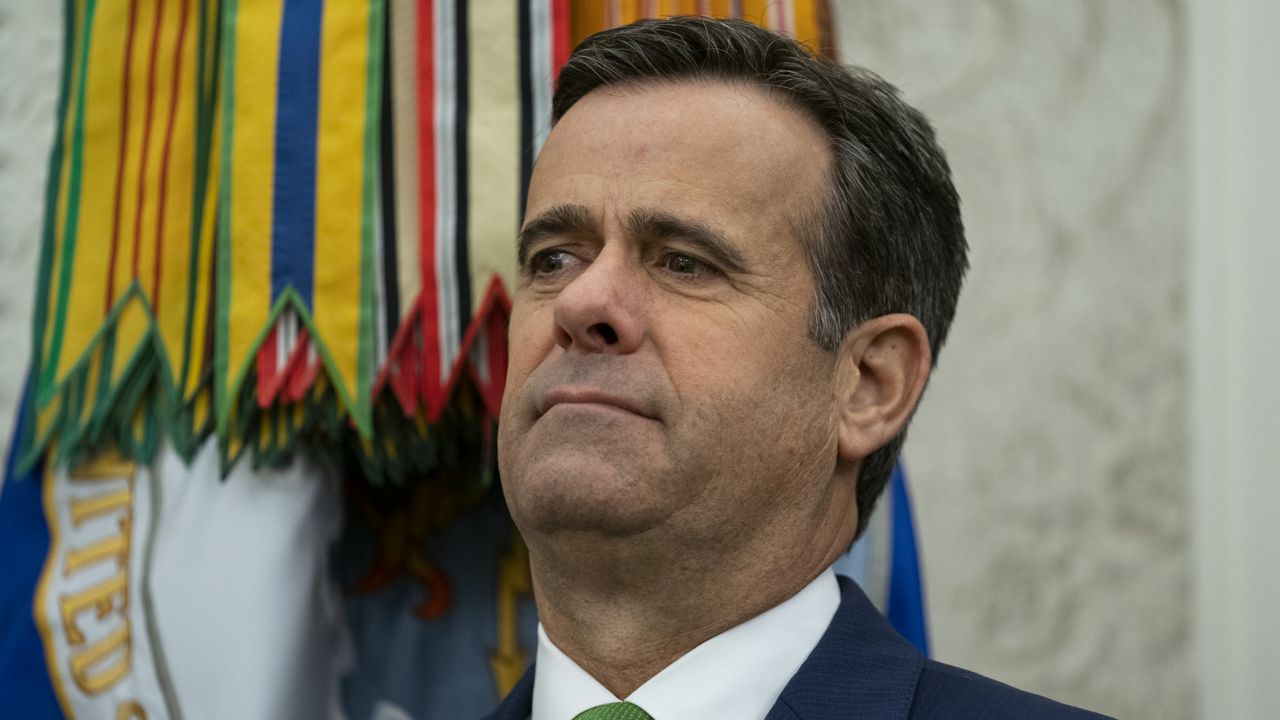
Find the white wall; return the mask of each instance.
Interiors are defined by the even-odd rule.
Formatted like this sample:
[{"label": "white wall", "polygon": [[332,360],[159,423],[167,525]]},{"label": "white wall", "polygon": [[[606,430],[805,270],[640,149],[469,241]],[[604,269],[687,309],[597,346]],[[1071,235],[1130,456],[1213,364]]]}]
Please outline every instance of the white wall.
[{"label": "white wall", "polygon": [[7,451],[15,408],[20,399],[30,339],[29,327],[41,228],[47,160],[53,136],[53,126],[62,47],[61,2],[0,0],[0,448]]},{"label": "white wall", "polygon": [[962,200],[973,265],[949,342],[905,448],[916,499],[936,656],[1004,681],[1122,718],[1178,719],[1196,716],[1197,681],[1192,651],[1188,260],[1189,239],[1185,8],[1173,1],[851,0],[838,3],[841,49],[848,60],[866,65],[893,81],[934,121],[951,161]]},{"label": "white wall", "polygon": [[1194,0],[1190,12],[1192,145],[1194,216],[1191,271],[1194,339],[1193,411],[1198,667],[1203,687],[1203,718],[1263,718],[1280,714],[1280,522],[1280,323],[1276,290],[1280,283],[1280,183],[1275,174],[1280,155],[1280,49],[1274,37],[1280,22],[1280,5],[1271,0]]}]

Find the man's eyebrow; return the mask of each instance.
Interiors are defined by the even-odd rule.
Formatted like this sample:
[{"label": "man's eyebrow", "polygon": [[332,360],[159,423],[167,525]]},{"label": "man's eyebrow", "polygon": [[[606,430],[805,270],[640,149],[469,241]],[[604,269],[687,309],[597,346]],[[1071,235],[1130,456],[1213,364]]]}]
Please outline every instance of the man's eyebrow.
[{"label": "man's eyebrow", "polygon": [[653,239],[678,239],[690,244],[727,270],[742,272],[746,265],[745,258],[720,232],[701,222],[657,210],[641,208],[631,212],[627,222],[627,231],[635,237]]},{"label": "man's eyebrow", "polygon": [[599,234],[599,227],[590,210],[583,205],[565,204],[553,207],[541,213],[524,225],[518,235],[518,265],[523,267],[527,260],[530,247],[539,240],[547,237],[577,234]]}]

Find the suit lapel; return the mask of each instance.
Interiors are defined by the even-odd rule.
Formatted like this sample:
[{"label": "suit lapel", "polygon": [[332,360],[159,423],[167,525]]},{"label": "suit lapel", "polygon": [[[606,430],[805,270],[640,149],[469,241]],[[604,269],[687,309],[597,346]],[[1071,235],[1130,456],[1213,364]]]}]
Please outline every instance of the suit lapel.
[{"label": "suit lapel", "polygon": [[501,703],[485,720],[527,720],[531,715],[535,668],[532,664],[522,678]]},{"label": "suit lapel", "polygon": [[878,720],[905,720],[908,715],[924,659],[911,644],[898,635],[855,583],[840,576],[842,600],[829,628],[804,664],[784,689],[766,720],[834,720],[854,717]]}]

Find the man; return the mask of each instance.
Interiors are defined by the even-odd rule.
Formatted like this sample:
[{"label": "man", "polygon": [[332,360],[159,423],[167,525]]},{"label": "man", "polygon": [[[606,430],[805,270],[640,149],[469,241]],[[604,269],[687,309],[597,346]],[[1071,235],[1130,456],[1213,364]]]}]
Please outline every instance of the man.
[{"label": "man", "polygon": [[510,324],[511,355],[499,435],[499,458],[507,504],[528,545],[540,622],[537,662],[492,718],[567,720],[571,718],[1072,718],[1090,715],[923,658],[885,623],[854,583],[836,579],[829,567],[861,531],[884,484],[950,323],[967,261],[957,197],[928,123],[879,78],[817,59],[791,40],[742,22],[681,18],[640,23],[595,35],[578,48],[561,72],[553,104],[554,126],[533,173],[519,248],[521,275]]}]

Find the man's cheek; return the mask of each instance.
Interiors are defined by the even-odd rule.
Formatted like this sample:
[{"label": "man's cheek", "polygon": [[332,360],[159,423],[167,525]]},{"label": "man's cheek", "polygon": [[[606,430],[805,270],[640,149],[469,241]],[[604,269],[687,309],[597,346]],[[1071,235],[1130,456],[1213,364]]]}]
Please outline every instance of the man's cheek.
[{"label": "man's cheek", "polygon": [[744,344],[727,341],[722,328],[692,329],[676,341],[664,338],[669,349],[664,358],[670,374],[676,382],[694,387],[714,388],[737,379],[749,382],[756,372],[753,359],[760,351],[759,342]]},{"label": "man's cheek", "polygon": [[543,352],[536,341],[537,333],[530,332],[527,327],[517,329],[513,327],[509,335],[510,356],[508,361],[507,384],[509,388],[513,385],[520,387],[541,361]]}]

